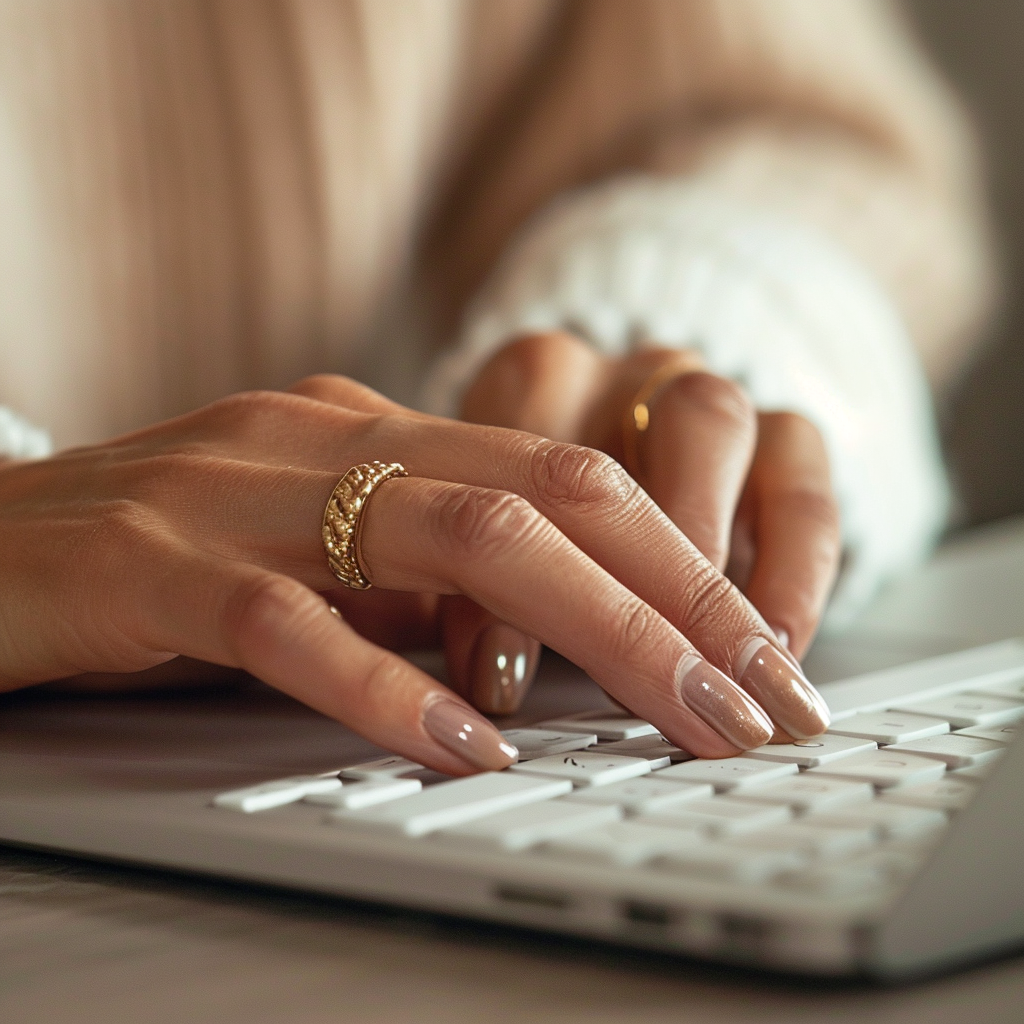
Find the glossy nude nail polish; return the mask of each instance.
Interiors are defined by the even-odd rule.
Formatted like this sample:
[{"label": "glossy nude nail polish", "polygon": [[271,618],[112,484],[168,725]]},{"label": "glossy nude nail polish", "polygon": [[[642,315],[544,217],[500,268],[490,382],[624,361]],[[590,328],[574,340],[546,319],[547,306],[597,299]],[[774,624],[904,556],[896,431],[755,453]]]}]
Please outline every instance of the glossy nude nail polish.
[{"label": "glossy nude nail polish", "polygon": [[824,700],[796,666],[764,638],[755,638],[746,645],[736,663],[736,676],[742,685],[771,716],[781,729],[794,738],[805,739],[821,734],[829,725],[830,715]]},{"label": "glossy nude nail polish", "polygon": [[708,663],[693,655],[684,655],[676,667],[676,682],[682,702],[707,724],[732,744],[741,749],[751,749],[767,743],[775,730],[769,716],[730,679]]},{"label": "glossy nude nail polish", "polygon": [[478,709],[491,714],[511,714],[518,709],[533,677],[539,655],[539,645],[529,640],[519,631],[501,623],[490,626],[481,633],[474,648],[471,666],[471,701]]},{"label": "glossy nude nail polish", "polygon": [[518,749],[507,742],[489,721],[457,702],[441,697],[431,702],[426,708],[423,715],[423,724],[426,731],[436,742],[468,764],[480,770],[498,771],[515,762],[518,757]]}]

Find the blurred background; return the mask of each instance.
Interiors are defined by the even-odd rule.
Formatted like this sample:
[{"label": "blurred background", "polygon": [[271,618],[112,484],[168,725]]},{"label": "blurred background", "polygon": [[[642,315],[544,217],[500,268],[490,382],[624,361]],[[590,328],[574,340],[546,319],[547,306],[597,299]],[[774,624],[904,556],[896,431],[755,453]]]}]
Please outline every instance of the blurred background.
[{"label": "blurred background", "polygon": [[905,0],[905,6],[932,54],[974,115],[987,157],[989,185],[1005,276],[1005,293],[1001,315],[993,326],[989,345],[961,383],[944,418],[951,463],[961,487],[966,523],[978,523],[1024,511],[1024,61],[1020,52],[1024,41],[1024,2],[1020,0],[986,0],[981,5],[958,0]]}]

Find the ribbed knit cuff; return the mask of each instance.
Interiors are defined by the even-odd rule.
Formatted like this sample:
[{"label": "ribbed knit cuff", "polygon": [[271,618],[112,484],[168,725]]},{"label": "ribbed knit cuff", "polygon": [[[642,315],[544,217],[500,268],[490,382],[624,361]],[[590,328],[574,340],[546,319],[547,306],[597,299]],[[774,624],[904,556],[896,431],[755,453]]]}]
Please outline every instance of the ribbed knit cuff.
[{"label": "ribbed knit cuff", "polygon": [[0,458],[32,459],[48,457],[53,451],[53,445],[48,433],[34,426],[4,407],[0,407]]}]

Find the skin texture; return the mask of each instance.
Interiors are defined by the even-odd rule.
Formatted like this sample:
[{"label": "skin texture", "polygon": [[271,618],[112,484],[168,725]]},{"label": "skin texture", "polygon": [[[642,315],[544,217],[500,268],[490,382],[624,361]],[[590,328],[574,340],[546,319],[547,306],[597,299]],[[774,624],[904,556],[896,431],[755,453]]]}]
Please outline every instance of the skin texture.
[{"label": "skin texture", "polygon": [[[787,412],[758,412],[738,384],[706,372],[698,353],[648,348],[623,358],[606,358],[571,334],[556,332],[519,337],[493,356],[464,397],[463,416],[470,421],[517,428],[556,440],[594,447],[630,464],[623,442],[623,420],[646,381],[665,365],[678,372],[648,400],[650,427],[638,436],[633,471],[638,482],[713,566],[727,574],[798,657],[809,647],[836,576],[840,555],[839,521],[824,445],[818,430],[803,417]],[[474,631],[488,627],[487,618],[473,622]],[[457,658],[452,667],[456,675],[466,670]],[[461,650],[468,641],[460,639],[453,649]]]},{"label": "skin texture", "polygon": [[[238,394],[193,413],[102,445],[71,450],[39,462],[10,462],[0,468],[0,573],[5,582],[0,611],[0,689],[90,674],[95,681],[165,665],[180,655],[232,669],[243,669],[398,753],[442,771],[460,774],[509,762],[496,732],[457,695],[471,692],[467,675],[454,675],[453,693],[394,652],[444,634],[452,662],[468,664],[482,627],[499,620],[583,666],[613,698],[658,726],[672,742],[705,757],[729,756],[737,748],[687,706],[678,689],[677,666],[696,655],[728,677],[753,638],[779,643],[756,611],[613,459],[600,452],[501,427],[447,421],[410,412],[344,377],[315,377],[286,392]],[[376,589],[361,594],[337,588],[320,543],[320,519],[334,485],[349,466],[374,460],[403,462],[411,475],[384,482],[366,504],[360,562]],[[471,723],[472,744],[457,740]]]}]

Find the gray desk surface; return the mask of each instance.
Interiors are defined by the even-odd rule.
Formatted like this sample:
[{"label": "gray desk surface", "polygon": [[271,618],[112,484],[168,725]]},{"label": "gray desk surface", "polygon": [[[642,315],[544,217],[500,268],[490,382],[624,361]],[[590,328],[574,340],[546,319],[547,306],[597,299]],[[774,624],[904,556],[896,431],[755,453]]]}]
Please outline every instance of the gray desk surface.
[{"label": "gray desk surface", "polygon": [[[0,849],[0,1020],[14,1024],[74,1022],[241,1022],[477,1022],[698,1022],[868,1022],[983,1024],[1024,1020],[1024,957],[1012,958],[939,980],[897,989],[791,981],[531,934],[165,874],[92,864],[59,857]],[[1024,523],[1011,523],[955,542],[917,575],[891,590],[845,635],[821,640],[807,663],[818,681],[1024,633]],[[565,687],[557,663],[530,701],[529,717],[588,698],[578,683]]]}]

